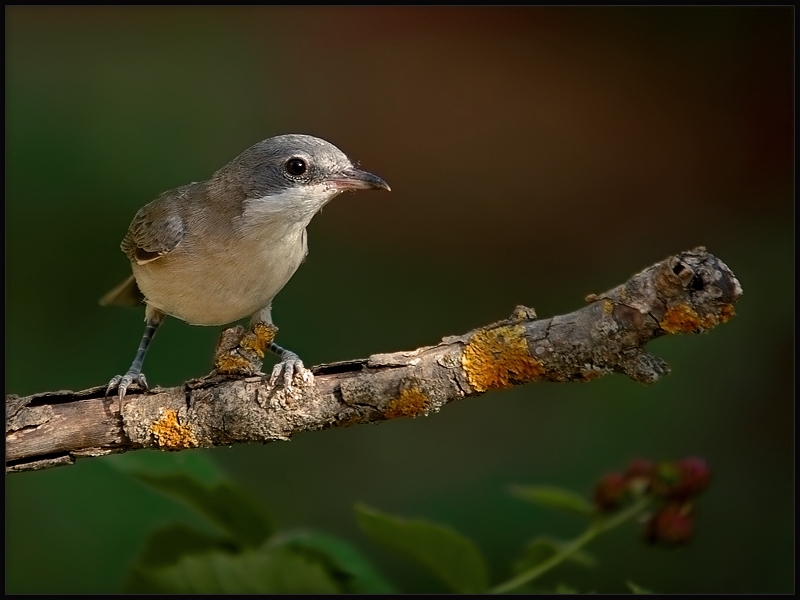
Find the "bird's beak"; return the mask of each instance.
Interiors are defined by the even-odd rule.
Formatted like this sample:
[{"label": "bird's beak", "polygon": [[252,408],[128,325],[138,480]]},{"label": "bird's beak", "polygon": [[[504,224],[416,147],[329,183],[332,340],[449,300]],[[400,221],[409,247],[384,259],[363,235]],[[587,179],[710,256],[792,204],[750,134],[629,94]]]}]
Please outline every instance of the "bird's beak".
[{"label": "bird's beak", "polygon": [[353,167],[349,167],[328,180],[331,185],[336,189],[342,191],[364,189],[373,189],[390,191],[390,187],[384,180],[377,176],[368,172]]}]

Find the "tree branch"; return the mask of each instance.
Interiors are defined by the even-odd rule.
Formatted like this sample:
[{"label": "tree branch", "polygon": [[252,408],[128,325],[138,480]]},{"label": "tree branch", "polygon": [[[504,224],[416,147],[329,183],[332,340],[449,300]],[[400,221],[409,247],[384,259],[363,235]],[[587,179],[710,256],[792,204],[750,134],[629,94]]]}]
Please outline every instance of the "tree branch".
[{"label": "tree branch", "polygon": [[233,380],[212,376],[188,382],[181,386],[126,397],[121,416],[117,398],[104,399],[104,386],[78,392],[47,392],[26,397],[8,396],[6,414],[6,472],[39,469],[74,463],[77,457],[96,456],[149,447],[173,450],[258,441],[287,440],[297,432],[431,414],[453,401],[492,390],[535,381],[587,381],[608,373],[623,373],[642,383],[653,383],[670,370],[664,361],[643,351],[647,342],[662,335],[686,332],[705,332],[734,316],[733,304],[743,293],[738,281],[726,265],[701,247],[660,261],[607,293],[587,296],[588,306],[567,315],[538,320],[533,310],[519,305],[509,319],[477,329],[464,335],[448,337],[433,346],[314,367],[314,380],[300,384],[289,394],[281,387],[271,389],[265,376]]}]

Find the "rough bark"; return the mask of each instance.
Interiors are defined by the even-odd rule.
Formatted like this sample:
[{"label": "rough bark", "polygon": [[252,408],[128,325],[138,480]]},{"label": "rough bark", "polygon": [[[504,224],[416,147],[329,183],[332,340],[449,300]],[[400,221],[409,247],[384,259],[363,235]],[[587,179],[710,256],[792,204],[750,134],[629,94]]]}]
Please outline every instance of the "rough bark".
[{"label": "rough bark", "polygon": [[438,345],[314,367],[314,379],[297,385],[290,393],[280,387],[270,388],[268,375],[230,380],[212,376],[167,389],[126,396],[121,413],[117,398],[104,399],[104,386],[78,392],[47,392],[26,397],[8,396],[6,414],[6,472],[41,469],[74,463],[77,457],[96,456],[148,447],[174,450],[249,442],[285,441],[297,432],[424,415],[439,411],[445,404],[496,389],[537,381],[587,381],[608,373],[622,373],[642,383],[653,383],[670,370],[664,361],[644,351],[645,343],[664,334],[705,332],[733,317],[733,305],[743,293],[738,281],[726,265],[701,247],[660,261],[609,292],[587,296],[588,305],[570,314],[539,320],[533,310],[519,305],[510,318],[461,335],[444,338]]}]

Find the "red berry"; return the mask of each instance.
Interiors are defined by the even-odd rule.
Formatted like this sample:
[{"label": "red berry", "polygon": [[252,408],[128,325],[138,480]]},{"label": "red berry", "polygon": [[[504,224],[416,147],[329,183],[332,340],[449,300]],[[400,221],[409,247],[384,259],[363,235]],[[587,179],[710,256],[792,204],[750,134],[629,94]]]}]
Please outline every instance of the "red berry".
[{"label": "red berry", "polygon": [[690,503],[670,503],[652,516],[648,522],[645,535],[650,542],[670,544],[679,544],[687,542],[692,537],[694,520],[693,510]]},{"label": "red berry", "polygon": [[693,497],[702,492],[708,485],[710,477],[710,470],[705,460],[701,458],[690,457],[683,459],[675,464],[681,475],[681,480],[672,497],[683,499]]},{"label": "red berry", "polygon": [[653,473],[652,490],[656,495],[673,500],[683,500],[691,498],[699,494],[707,487],[710,477],[710,469],[702,458],[687,458],[674,463],[663,463],[657,466]]},{"label": "red berry", "polygon": [[626,498],[628,493],[628,483],[625,477],[618,473],[611,473],[604,476],[596,486],[594,492],[594,503],[600,510],[605,512],[612,511],[622,505]]}]

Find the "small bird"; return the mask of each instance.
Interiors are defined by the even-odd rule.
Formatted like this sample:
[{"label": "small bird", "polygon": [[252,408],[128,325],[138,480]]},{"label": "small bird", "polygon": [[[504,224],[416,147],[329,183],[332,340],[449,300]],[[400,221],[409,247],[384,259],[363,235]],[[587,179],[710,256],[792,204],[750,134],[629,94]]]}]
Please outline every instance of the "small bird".
[{"label": "small bird", "polygon": [[[121,402],[132,383],[148,389],[142,366],[150,342],[167,314],[193,325],[210,326],[225,325],[249,316],[252,326],[261,323],[272,326],[271,303],[278,292],[284,287],[307,255],[307,227],[314,215],[330,200],[344,191],[363,189],[391,190],[380,177],[356,168],[340,149],[328,142],[310,135],[290,134],[268,138],[247,149],[205,181],[192,183],[163,193],[137,212],[120,246],[131,262],[132,276],[101,299],[100,304],[135,305],[144,302],[146,327],[133,362],[126,373],[111,378],[105,395],[116,389]],[[304,375],[304,366],[298,355],[271,342],[270,349],[281,359],[271,375],[273,384],[283,373],[284,386],[290,389],[293,376]]]}]

